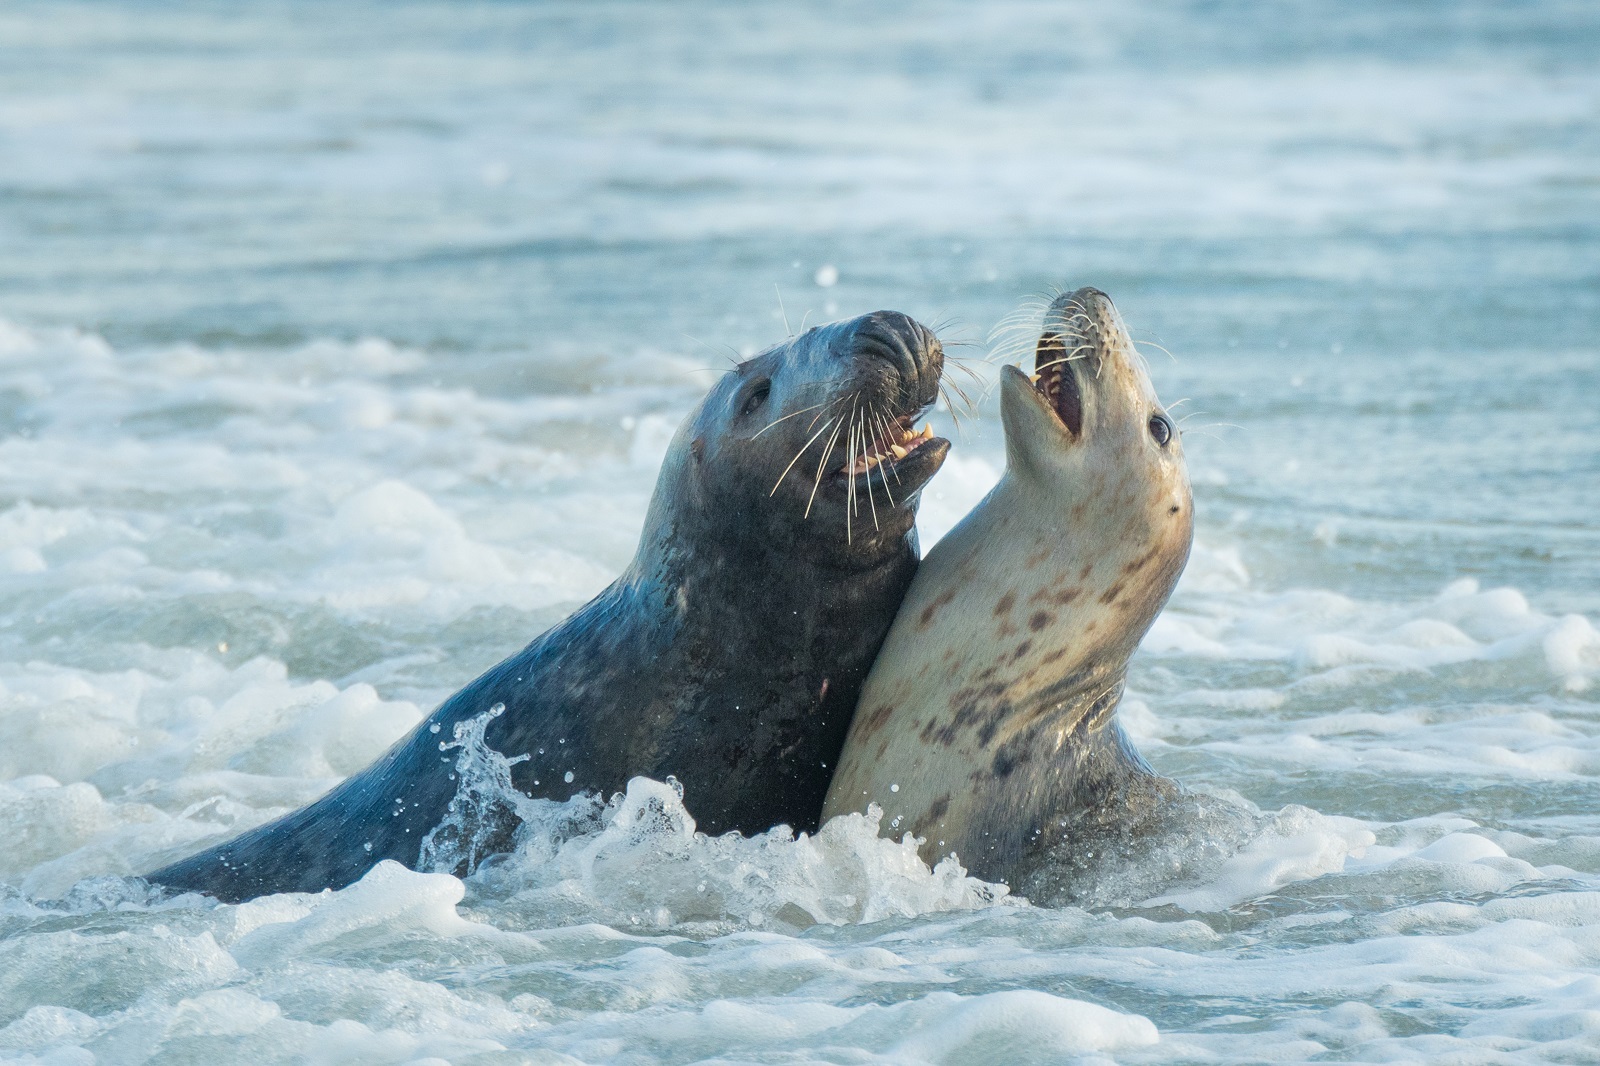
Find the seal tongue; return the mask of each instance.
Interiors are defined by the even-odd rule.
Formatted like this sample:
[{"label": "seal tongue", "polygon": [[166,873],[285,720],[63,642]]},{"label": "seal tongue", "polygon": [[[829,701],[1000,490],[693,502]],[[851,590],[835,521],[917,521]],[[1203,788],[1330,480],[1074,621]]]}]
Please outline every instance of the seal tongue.
[{"label": "seal tongue", "polygon": [[1069,431],[1076,437],[1082,433],[1083,413],[1082,396],[1069,352],[1061,335],[1055,332],[1041,334],[1036,350],[1035,367],[1035,388],[1047,401]]}]

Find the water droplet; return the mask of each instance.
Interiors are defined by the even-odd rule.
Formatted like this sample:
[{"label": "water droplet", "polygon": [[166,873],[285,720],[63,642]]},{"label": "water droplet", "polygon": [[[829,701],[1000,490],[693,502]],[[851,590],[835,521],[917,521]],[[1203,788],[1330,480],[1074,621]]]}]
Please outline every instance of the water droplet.
[{"label": "water droplet", "polygon": [[545,749],[542,747],[538,749],[538,754],[542,755],[545,754]]},{"label": "water droplet", "polygon": [[499,717],[504,713],[506,708],[504,703],[495,703],[489,710],[489,714],[493,717]]},{"label": "water droplet", "polygon": [[571,784],[575,779],[575,774],[571,771],[567,771],[564,775],[564,782]]},{"label": "water droplet", "polygon": [[897,782],[890,785],[890,790],[892,793],[896,793],[901,789]]},{"label": "water droplet", "polygon": [[366,842],[363,846],[365,851],[369,853],[373,850],[373,844],[370,842]]},{"label": "water droplet", "polygon": [[430,724],[430,732],[436,734],[441,731],[441,724],[437,722]]},{"label": "water droplet", "polygon": [[441,751],[445,751],[449,749],[449,744],[443,740],[438,743],[438,749]]}]

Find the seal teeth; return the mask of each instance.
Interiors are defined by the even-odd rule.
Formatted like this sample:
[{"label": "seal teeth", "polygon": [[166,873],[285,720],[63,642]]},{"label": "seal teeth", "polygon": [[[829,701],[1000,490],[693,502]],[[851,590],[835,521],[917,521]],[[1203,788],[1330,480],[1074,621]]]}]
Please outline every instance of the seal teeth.
[{"label": "seal teeth", "polygon": [[935,438],[931,424],[916,430],[911,420],[907,419],[890,423],[884,437],[868,442],[851,462],[840,468],[840,474],[859,475],[887,460],[901,461],[922,445]]}]

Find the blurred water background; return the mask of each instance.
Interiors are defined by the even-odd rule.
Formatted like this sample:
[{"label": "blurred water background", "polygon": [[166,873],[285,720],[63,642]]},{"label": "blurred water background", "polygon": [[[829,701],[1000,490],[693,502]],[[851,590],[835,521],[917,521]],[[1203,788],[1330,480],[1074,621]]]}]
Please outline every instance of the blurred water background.
[{"label": "blurred water background", "polygon": [[[1600,1061],[1600,197],[1600,9],[1589,3],[1216,2],[909,4],[13,3],[0,7],[0,1008],[0,1059],[30,1062],[917,1062]],[[673,795],[643,783],[577,840],[544,839],[471,881],[385,868],[345,892],[224,906],[156,898],[128,876],[308,800],[372,758],[438,700],[600,590],[629,559],[667,436],[729,356],[780,341],[792,327],[888,306],[919,316],[979,361],[991,326],[1029,297],[1089,283],[1110,292],[1146,349],[1163,399],[1180,400],[1200,525],[1188,575],[1136,661],[1124,718],[1157,769],[1259,810],[1260,831],[1229,858],[1109,871],[1102,908],[1029,907],[842,820],[816,838],[700,839]],[[987,398],[924,503],[924,542],[947,530],[1000,473],[1002,437]]]}]

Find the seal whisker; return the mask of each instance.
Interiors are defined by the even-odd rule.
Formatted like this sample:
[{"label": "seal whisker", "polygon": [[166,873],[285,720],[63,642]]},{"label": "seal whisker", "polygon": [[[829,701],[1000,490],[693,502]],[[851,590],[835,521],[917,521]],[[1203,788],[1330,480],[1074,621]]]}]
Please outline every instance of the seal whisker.
[{"label": "seal whisker", "polygon": [[980,385],[987,385],[986,380],[979,374],[966,364],[965,360],[955,356],[951,356],[946,352],[945,365],[959,370],[965,374],[973,381]]},{"label": "seal whisker", "polygon": [[[875,531],[880,529],[876,508],[871,478],[871,467],[869,464],[865,472],[866,484],[869,507]],[[863,442],[862,447],[864,453],[868,447],[867,436],[867,414],[864,409],[861,420],[860,436]]]},{"label": "seal whisker", "polygon": [[713,345],[684,331],[681,335],[686,339],[714,354],[729,361],[736,368],[742,364],[742,358],[739,352],[730,345],[724,344],[720,346]]},{"label": "seal whisker", "polygon": [[1169,358],[1175,365],[1177,362],[1176,356],[1161,344],[1151,341],[1142,341],[1134,340],[1133,342],[1136,346],[1141,345],[1146,345],[1157,349],[1168,355]]},{"label": "seal whisker", "polygon": [[857,474],[855,470],[855,463],[858,456],[865,465],[861,436],[860,417],[853,403],[850,437],[850,457],[847,463],[847,470],[849,474],[849,500],[846,513],[847,525],[847,544],[853,544],[853,518],[859,514],[859,506],[860,492],[857,486]]},{"label": "seal whisker", "polygon": [[778,283],[774,282],[774,287],[780,309],[780,314],[783,320],[786,336],[793,337],[794,332],[790,329],[779,286]]},{"label": "seal whisker", "polygon": [[825,402],[793,412],[791,414],[783,416],[770,422],[749,439],[753,440],[759,437],[770,429],[782,422],[819,408],[826,407],[827,403]]},{"label": "seal whisker", "polygon": [[769,498],[776,493],[783,480],[810,446],[837,421],[837,417],[827,423],[802,445],[788,465],[780,475],[769,494]]},{"label": "seal whisker", "polygon": [[849,542],[849,520],[858,510],[858,502],[854,467],[856,451],[856,411],[860,395],[858,391],[853,398],[847,431],[847,462],[846,469],[849,475],[847,499],[847,542]]},{"label": "seal whisker", "polygon": [[842,424],[841,420],[836,417],[828,423],[833,426],[833,430],[824,449],[823,456],[819,462],[812,492],[809,498],[803,518],[808,518],[818,490],[827,461],[830,456]]},{"label": "seal whisker", "polygon": [[[882,414],[874,406],[872,410],[883,440],[892,442],[892,436],[889,425]],[[884,488],[891,506],[897,506],[889,490],[887,478],[884,478]],[[900,480],[897,466],[891,462],[890,467],[898,484]]]},{"label": "seal whisker", "polygon": [[957,431],[964,434],[964,429],[961,418],[954,405],[945,386],[944,382],[940,382],[939,392],[944,401],[946,409],[955,424]]},{"label": "seal whisker", "polygon": [[816,415],[807,427],[808,432],[822,417],[826,412],[827,408],[830,408],[839,404],[847,397],[838,397],[824,405],[824,410]]},{"label": "seal whisker", "polygon": [[[1215,428],[1224,428],[1243,429],[1244,427],[1231,423],[1219,423],[1208,423],[1197,427],[1193,427],[1197,432]],[[1186,430],[1191,427],[1183,426],[1181,428]]]},{"label": "seal whisker", "polygon": [[969,416],[975,417],[976,413],[971,399],[967,394],[959,385],[952,381],[945,379],[943,384],[960,396]]},{"label": "seal whisker", "polygon": [[1045,363],[1036,365],[1034,369],[1035,375],[1054,366],[1086,360],[1091,352],[1087,350],[1092,346],[1081,346],[1072,353],[1062,358]]}]

